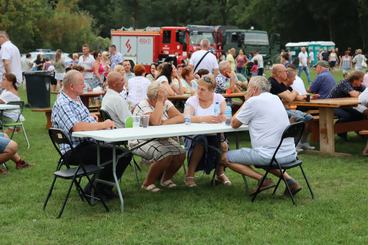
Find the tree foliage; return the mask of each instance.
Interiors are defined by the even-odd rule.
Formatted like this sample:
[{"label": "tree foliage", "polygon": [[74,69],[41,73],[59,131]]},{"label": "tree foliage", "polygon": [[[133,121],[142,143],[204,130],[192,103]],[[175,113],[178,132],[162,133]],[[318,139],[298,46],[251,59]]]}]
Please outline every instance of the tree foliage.
[{"label": "tree foliage", "polygon": [[96,46],[105,47],[108,43],[108,39],[98,38],[97,35],[107,38],[110,36],[110,30],[125,27],[143,28],[147,26],[166,26],[171,25],[178,26],[191,24],[214,25],[235,25],[241,28],[249,28],[253,25],[255,29],[265,30],[271,33],[280,33],[282,42],[299,41],[326,40],[335,41],[339,47],[368,48],[368,35],[366,31],[368,27],[368,0],[312,0],[306,1],[300,0],[169,0],[39,0],[0,0],[0,28],[8,31],[12,39],[23,51],[41,47],[60,48],[69,51],[76,51],[84,41]]},{"label": "tree foliage", "polygon": [[142,28],[148,26],[183,25],[192,24],[215,25],[236,25],[242,28],[249,28],[253,26],[257,29],[266,30],[271,33],[280,33],[283,42],[296,41],[329,40],[334,41],[343,48],[350,46],[367,48],[367,35],[366,30],[368,26],[368,0],[327,0],[323,1],[317,0],[306,1],[302,0],[184,0],[138,0],[94,1],[84,0],[80,2],[79,7],[88,11],[95,17],[98,25],[101,29],[101,34],[108,37],[110,28],[129,27]]}]

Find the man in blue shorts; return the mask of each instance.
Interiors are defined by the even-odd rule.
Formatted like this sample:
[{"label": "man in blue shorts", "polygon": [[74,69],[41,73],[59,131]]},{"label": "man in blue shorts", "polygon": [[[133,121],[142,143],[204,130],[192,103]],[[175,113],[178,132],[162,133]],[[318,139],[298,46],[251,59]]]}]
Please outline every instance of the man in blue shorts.
[{"label": "man in blue shorts", "polygon": [[[248,124],[252,148],[243,148],[236,150],[231,150],[224,154],[222,158],[224,165],[237,172],[260,181],[263,175],[253,170],[249,165],[268,165],[278,145],[284,130],[290,124],[287,113],[279,97],[270,93],[271,85],[265,77],[257,76],[251,79],[249,84],[245,102],[232,119],[231,124],[232,128],[237,128],[244,124]],[[286,138],[283,142],[278,151],[276,158],[281,165],[292,161],[296,159],[297,155],[293,138]],[[301,186],[290,176],[285,171],[284,176],[293,195],[301,190]],[[263,189],[274,184],[271,179],[266,179],[261,187]],[[278,177],[281,173],[277,169],[270,172]],[[287,189],[284,194],[288,194]]]},{"label": "man in blue shorts", "polygon": [[[21,169],[26,168],[30,166],[26,161],[22,160],[18,153],[17,154],[18,147],[17,143],[14,141],[9,139],[9,138],[6,134],[2,133],[0,133],[0,163],[4,163],[9,160],[12,160],[16,165],[16,169]],[[3,168],[0,168],[0,175],[5,174],[7,174],[7,170]]]}]

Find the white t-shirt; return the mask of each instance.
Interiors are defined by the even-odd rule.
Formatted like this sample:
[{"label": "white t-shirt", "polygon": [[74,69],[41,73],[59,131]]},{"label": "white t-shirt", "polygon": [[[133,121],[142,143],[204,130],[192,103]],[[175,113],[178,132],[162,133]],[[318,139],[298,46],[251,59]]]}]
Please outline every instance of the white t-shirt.
[{"label": "white t-shirt", "polygon": [[[201,69],[205,69],[209,71],[212,75],[214,71],[214,70],[219,68],[217,60],[215,55],[210,52],[203,58],[203,59],[194,72],[194,73]],[[193,69],[195,68],[197,64],[201,59],[207,51],[208,50],[197,50],[199,51],[195,51],[192,55],[189,62],[190,65],[193,65]]]},{"label": "white t-shirt", "polygon": [[103,98],[101,106],[102,109],[107,111],[111,117],[115,124],[116,128],[121,128],[125,127],[125,121],[127,117],[131,116],[131,113],[128,106],[127,101],[122,98],[119,93],[111,89],[108,89],[104,97]]},{"label": "white t-shirt", "polygon": [[147,98],[147,89],[151,82],[150,80],[142,76],[137,76],[130,79],[129,80],[127,89],[128,91],[128,95],[127,99],[131,107],[133,107],[137,104],[143,100]]},{"label": "white t-shirt", "polygon": [[[93,69],[93,67],[95,60],[93,56],[89,54],[88,57],[84,58],[86,57],[83,55],[79,57],[79,60],[78,65],[82,66],[85,70],[89,70]],[[93,77],[93,72],[85,72],[87,71],[83,72],[84,79],[92,79]]]},{"label": "white t-shirt", "polygon": [[258,68],[264,68],[264,64],[263,57],[261,54],[256,54],[252,59],[251,61],[254,62],[256,59],[258,63]]},{"label": "white t-shirt", "polygon": [[298,92],[300,94],[298,95],[303,95],[307,94],[307,93],[303,80],[298,76],[296,76],[294,81],[292,85],[291,84],[292,89]]},{"label": "white t-shirt", "polygon": [[3,74],[4,72],[5,74],[5,69],[4,65],[3,60],[10,60],[10,72],[14,74],[17,79],[17,83],[18,87],[21,84],[22,80],[22,73],[21,58],[19,50],[14,44],[9,41],[5,41],[1,46],[0,53],[0,78],[2,78]]},{"label": "white t-shirt", "polygon": [[305,66],[307,66],[308,56],[307,52],[299,52],[298,56],[299,60],[299,66],[307,67]]},{"label": "white t-shirt", "polygon": [[[3,90],[3,91],[0,95],[0,99],[6,104],[9,102],[16,101],[20,101],[20,97],[13,93],[7,90]],[[18,119],[18,116],[20,112],[19,109],[15,109],[17,110],[5,110],[3,113],[4,116],[10,118],[15,121]],[[24,118],[21,114],[20,120],[24,122]]]},{"label": "white t-shirt", "polygon": [[164,75],[162,75],[155,80],[161,84],[165,82],[168,82],[168,78]]},{"label": "white t-shirt", "polygon": [[[272,158],[273,155],[280,141],[283,132],[290,123],[284,106],[278,96],[272,94],[265,91],[258,96],[250,97],[241,108],[236,118],[243,124],[248,124],[252,148],[260,153],[260,155],[266,158]],[[289,156],[296,153],[295,152],[294,138],[286,138],[283,142],[276,156],[278,158]]]},{"label": "white t-shirt", "polygon": [[312,64],[312,61],[314,61],[314,53],[315,52],[311,51],[309,53],[309,58]]},{"label": "white t-shirt", "polygon": [[221,109],[221,103],[226,100],[225,99],[221,94],[217,94],[215,93],[214,95],[213,102],[210,106],[206,108],[202,108],[199,103],[199,99],[198,96],[191,96],[191,97],[187,99],[186,104],[187,104],[194,108],[194,114],[192,115],[199,116],[207,116],[214,115],[214,109],[216,102],[218,102]]}]

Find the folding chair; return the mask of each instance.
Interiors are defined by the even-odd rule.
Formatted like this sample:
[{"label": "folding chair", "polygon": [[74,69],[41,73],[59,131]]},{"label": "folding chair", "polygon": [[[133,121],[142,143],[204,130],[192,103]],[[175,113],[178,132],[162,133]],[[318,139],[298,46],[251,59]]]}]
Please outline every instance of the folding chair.
[{"label": "folding chair", "polygon": [[281,145],[286,138],[294,138],[295,147],[298,144],[303,133],[305,125],[304,122],[297,122],[299,123],[294,123],[288,126],[284,131],[281,138],[280,142],[275,151],[272,157],[268,166],[260,165],[255,165],[256,168],[262,168],[267,171],[261,180],[256,191],[253,195],[252,202],[256,199],[257,195],[261,192],[260,188],[265,180],[268,174],[272,170],[279,170],[282,174],[277,183],[272,194],[273,195],[275,194],[282,179],[285,184],[290,197],[294,205],[296,205],[294,198],[288,185],[286,180],[283,175],[287,171],[285,170],[293,168],[299,166],[307,185],[313,200],[314,196],[311,188],[304,171],[302,167],[302,161],[298,157],[293,161],[289,163],[280,165],[276,159],[276,155]]},{"label": "folding chair", "polygon": [[100,114],[103,121],[108,120],[108,119],[111,120],[112,120],[112,119],[109,113],[106,111],[102,109],[100,109]]},{"label": "folding chair", "polygon": [[16,121],[14,122],[10,122],[4,123],[2,124],[3,128],[9,127],[13,127],[12,134],[11,132],[10,139],[12,139],[13,138],[15,131],[17,127],[22,127],[23,134],[27,143],[27,147],[29,150],[30,146],[30,143],[23,123],[20,119],[22,119],[21,118],[24,106],[24,101],[12,101],[7,103],[7,104],[12,105],[18,105],[19,107],[19,113]]},{"label": "folding chair", "polygon": [[[43,211],[46,208],[48,201],[51,196],[57,177],[66,180],[71,180],[68,190],[60,211],[57,218],[60,218],[63,212],[74,184],[82,201],[87,200],[89,205],[93,205],[94,200],[99,200],[102,204],[108,213],[109,209],[103,199],[89,194],[84,191],[80,184],[83,177],[87,178],[89,186],[92,188],[92,192],[97,193],[96,189],[93,182],[89,176],[99,173],[102,169],[95,165],[87,165],[81,164],[75,167],[71,167],[72,163],[67,162],[64,155],[60,152],[60,144],[66,144],[70,146],[73,152],[74,149],[69,139],[62,130],[54,128],[49,128],[49,134],[50,138],[56,150],[60,156],[51,186],[48,193],[47,197],[43,206]],[[66,169],[60,169],[65,165]]]}]

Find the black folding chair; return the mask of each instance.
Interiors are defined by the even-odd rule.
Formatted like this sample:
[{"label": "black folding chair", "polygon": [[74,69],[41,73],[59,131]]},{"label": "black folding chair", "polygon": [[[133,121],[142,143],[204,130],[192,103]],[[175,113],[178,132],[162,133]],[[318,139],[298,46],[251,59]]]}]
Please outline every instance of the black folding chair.
[{"label": "black folding chair", "polygon": [[293,195],[291,191],[283,174],[289,169],[299,166],[302,173],[307,184],[309,190],[311,194],[312,199],[315,198],[311,188],[304,171],[302,167],[302,161],[298,157],[293,161],[289,163],[285,164],[279,164],[276,158],[277,153],[285,138],[294,138],[295,147],[299,142],[303,133],[305,125],[304,122],[297,122],[299,123],[294,123],[290,125],[285,129],[283,133],[279,144],[274,153],[269,165],[265,167],[264,165],[255,165],[256,168],[262,168],[267,171],[261,180],[256,191],[253,195],[252,202],[255,200],[258,194],[265,189],[261,190],[260,189],[268,174],[272,170],[279,170],[282,174],[277,183],[272,194],[273,195],[275,194],[280,184],[281,180],[283,180],[285,184],[290,197],[294,205],[296,205]]},{"label": "black folding chair", "polygon": [[100,115],[103,121],[110,119],[108,120],[112,120],[112,119],[109,113],[106,111],[102,109],[100,109]]},{"label": "black folding chair", "polygon": [[[136,161],[134,157],[133,158],[133,164],[131,163],[129,164],[133,167],[137,184],[138,188],[139,190],[140,188],[140,183],[139,179],[138,172],[141,172],[141,168],[140,167]],[[112,120],[112,118],[108,112],[106,110],[100,109],[100,115],[103,121],[104,120]],[[127,143],[126,141],[125,141],[123,142],[119,142],[116,144],[123,145],[126,147]],[[120,180],[121,182],[121,179]]]},{"label": "black folding chair", "polygon": [[[60,218],[63,212],[74,184],[82,201],[87,200],[89,205],[93,205],[95,200],[99,200],[102,204],[108,213],[109,209],[103,199],[97,196],[92,195],[84,191],[80,184],[83,177],[84,177],[88,180],[88,184],[91,188],[92,193],[98,194],[95,187],[93,182],[90,177],[90,176],[98,173],[103,169],[95,165],[90,165],[80,164],[77,166],[71,167],[72,163],[67,162],[64,155],[60,152],[60,144],[66,144],[70,146],[73,152],[74,149],[69,139],[62,130],[54,128],[49,128],[49,134],[50,138],[56,150],[60,156],[51,186],[44,204],[43,207],[43,211],[46,208],[48,201],[51,196],[57,177],[66,180],[71,180],[66,196],[58,216],[56,218]],[[65,165],[65,169],[61,168]]]}]

